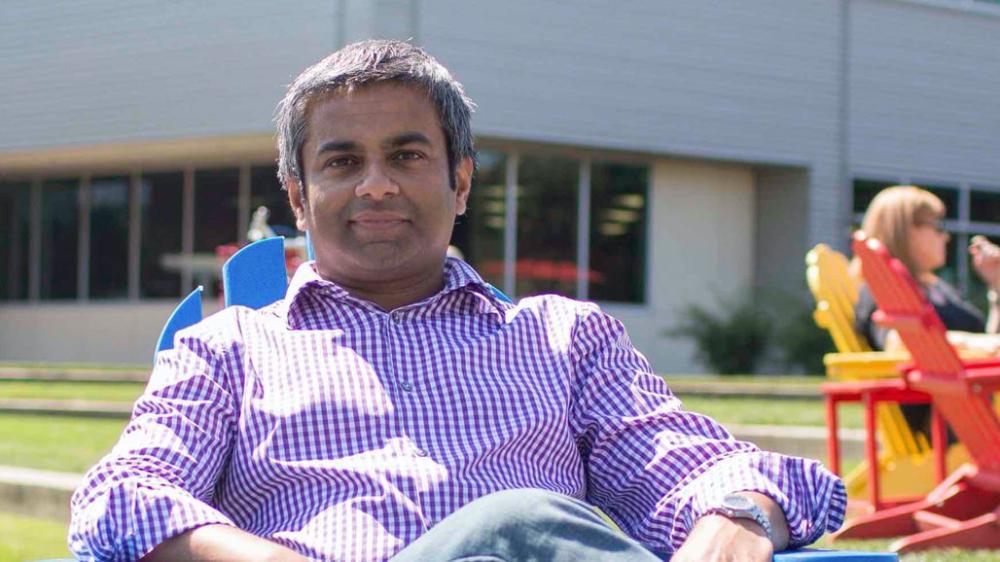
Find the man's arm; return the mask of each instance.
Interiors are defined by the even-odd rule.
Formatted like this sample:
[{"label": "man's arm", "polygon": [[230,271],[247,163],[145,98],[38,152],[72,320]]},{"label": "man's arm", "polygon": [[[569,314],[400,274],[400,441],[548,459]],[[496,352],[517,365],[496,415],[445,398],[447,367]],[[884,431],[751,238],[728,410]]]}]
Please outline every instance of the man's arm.
[{"label": "man's arm", "polygon": [[115,448],[87,473],[71,502],[70,550],[82,559],[133,560],[142,556],[164,541],[194,528],[213,524],[234,525],[229,518],[211,505],[216,483],[229,454],[235,431],[239,403],[230,388],[238,388],[229,378],[233,372],[223,357],[228,353],[209,337],[197,334],[226,333],[226,326],[217,319],[209,319],[206,327],[194,328],[178,337],[175,349],[160,353],[146,390],[135,404],[132,418]]},{"label": "man's arm", "polygon": [[827,531],[837,530],[842,522],[847,499],[842,482],[817,461],[765,452],[751,444],[737,441],[719,424],[705,416],[685,411],[660,377],[652,373],[647,361],[633,347],[620,323],[597,310],[581,319],[573,336],[577,386],[571,421],[578,436],[581,451],[588,468],[588,499],[602,508],[624,531],[653,549],[674,551],[701,543],[711,533],[705,529],[728,530],[730,539],[760,546],[760,535],[746,532],[756,525],[748,521],[733,523],[721,516],[707,516],[728,493],[751,493],[770,514],[775,533],[775,547],[800,546],[814,541]]},{"label": "man's arm", "polygon": [[141,559],[145,562],[172,562],[180,560],[211,560],[215,562],[243,562],[248,561],[271,562],[305,562],[309,560],[293,550],[231,526],[210,524],[187,531],[162,543]]}]

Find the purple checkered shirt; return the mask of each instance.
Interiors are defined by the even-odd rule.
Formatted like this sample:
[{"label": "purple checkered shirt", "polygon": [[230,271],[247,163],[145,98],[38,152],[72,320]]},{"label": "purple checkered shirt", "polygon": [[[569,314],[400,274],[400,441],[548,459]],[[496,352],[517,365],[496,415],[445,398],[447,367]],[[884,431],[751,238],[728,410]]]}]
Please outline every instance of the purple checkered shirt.
[{"label": "purple checkered shirt", "polygon": [[310,263],[298,268],[284,299],[257,311],[232,306],[177,334],[174,349],[160,353],[145,394],[137,400],[131,420],[113,451],[88,473],[72,501],[71,550],[81,559],[134,560],[168,538],[205,524],[229,524],[285,545],[313,559],[363,561],[388,559],[450,513],[481,496],[503,489],[540,488],[587,500],[603,509],[625,532],[654,550],[673,551],[684,541],[695,520],[730,491],[759,491],[775,499],[787,514],[793,546],[808,543],[841,525],[846,501],[843,484],[816,461],[772,454],[737,440],[712,419],[685,410],[629,340],[622,325],[592,304],[549,295],[522,299],[516,306],[499,300],[469,265],[450,258],[445,265],[445,288],[428,299],[387,312],[318,277]]}]

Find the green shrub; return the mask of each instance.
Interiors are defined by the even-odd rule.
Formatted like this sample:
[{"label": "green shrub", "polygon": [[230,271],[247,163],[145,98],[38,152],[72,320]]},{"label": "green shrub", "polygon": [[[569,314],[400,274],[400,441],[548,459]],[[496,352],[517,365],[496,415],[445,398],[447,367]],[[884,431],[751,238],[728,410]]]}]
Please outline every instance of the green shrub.
[{"label": "green shrub", "polygon": [[680,321],[666,332],[667,336],[692,339],[696,346],[696,359],[714,372],[721,374],[753,373],[766,352],[773,333],[773,322],[767,310],[756,302],[750,294],[728,299],[717,296],[718,307],[714,310],[699,304],[688,305],[680,311]]},{"label": "green shrub", "polygon": [[821,375],[826,374],[822,356],[835,350],[835,346],[827,331],[817,326],[813,318],[813,304],[800,303],[784,314],[774,342],[779,349],[784,367],[791,372]]}]

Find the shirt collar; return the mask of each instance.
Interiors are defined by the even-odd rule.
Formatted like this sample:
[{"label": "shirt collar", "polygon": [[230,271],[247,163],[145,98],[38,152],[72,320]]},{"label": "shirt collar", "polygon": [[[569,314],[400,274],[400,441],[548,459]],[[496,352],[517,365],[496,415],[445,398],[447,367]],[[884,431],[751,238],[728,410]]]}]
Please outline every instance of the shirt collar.
[{"label": "shirt collar", "polygon": [[[505,318],[507,309],[513,305],[498,298],[494,292],[493,286],[486,282],[472,266],[457,258],[447,257],[444,266],[444,286],[442,290],[421,302],[410,306],[415,306],[439,299],[443,296],[458,291],[466,291],[476,296],[499,314],[500,318]],[[303,294],[316,292],[325,293],[326,298],[340,301],[351,300],[360,303],[368,302],[352,296],[349,292],[337,284],[321,277],[316,270],[314,261],[309,261],[300,265],[290,281],[282,307],[286,316],[297,306]]]}]

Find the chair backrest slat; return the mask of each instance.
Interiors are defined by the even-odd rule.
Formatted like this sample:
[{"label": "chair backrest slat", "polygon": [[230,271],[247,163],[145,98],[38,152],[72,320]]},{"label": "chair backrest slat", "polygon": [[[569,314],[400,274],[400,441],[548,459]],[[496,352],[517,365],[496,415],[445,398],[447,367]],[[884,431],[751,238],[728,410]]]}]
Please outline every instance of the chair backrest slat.
[{"label": "chair backrest slat", "polygon": [[816,301],[815,319],[818,325],[828,330],[839,352],[848,353],[872,351],[867,342],[854,328],[854,307],[858,298],[858,288],[856,280],[850,275],[847,257],[823,244],[819,244],[808,253],[806,258],[807,270],[807,282]]}]

